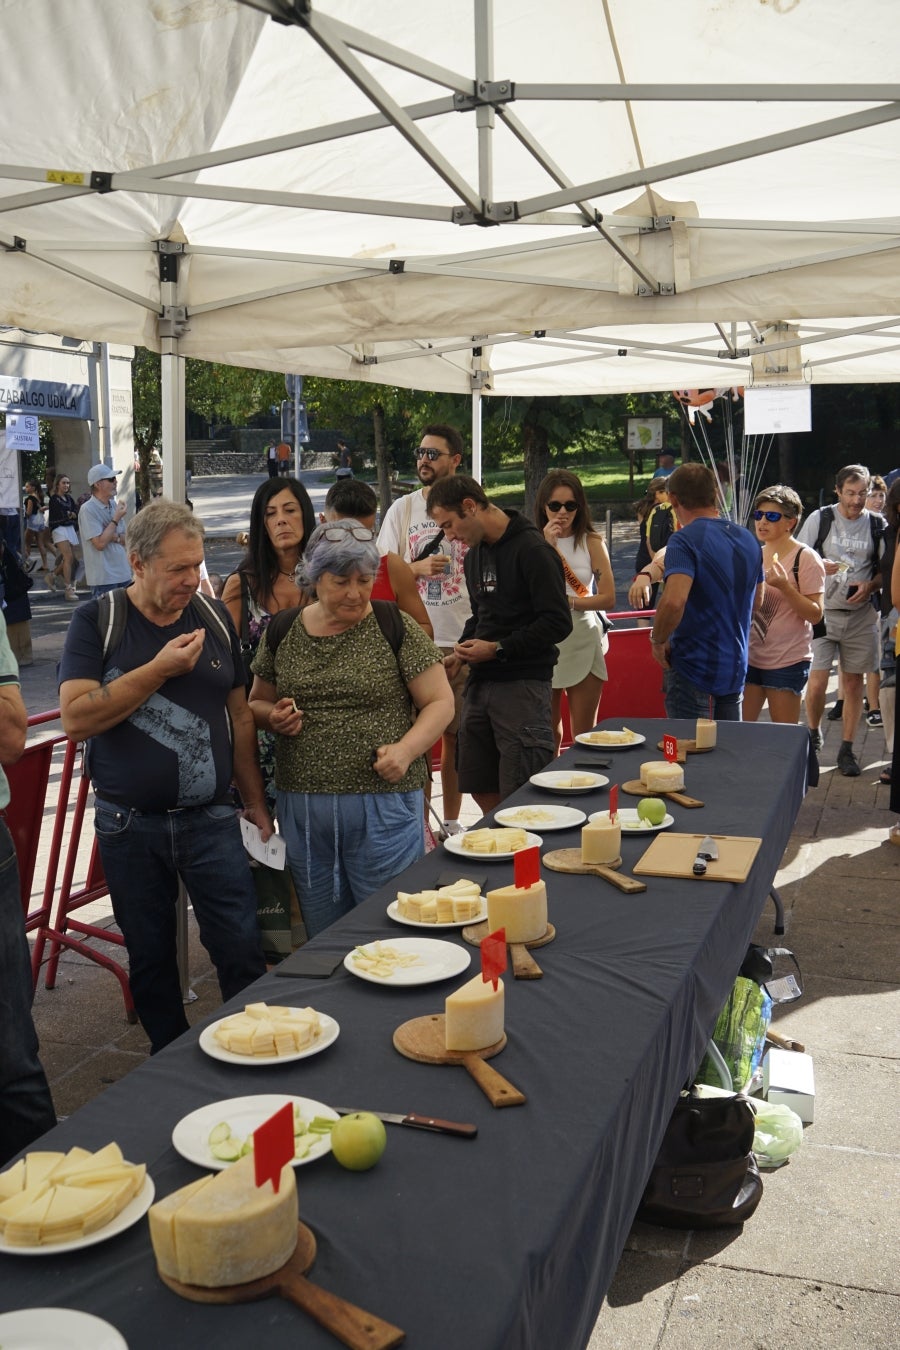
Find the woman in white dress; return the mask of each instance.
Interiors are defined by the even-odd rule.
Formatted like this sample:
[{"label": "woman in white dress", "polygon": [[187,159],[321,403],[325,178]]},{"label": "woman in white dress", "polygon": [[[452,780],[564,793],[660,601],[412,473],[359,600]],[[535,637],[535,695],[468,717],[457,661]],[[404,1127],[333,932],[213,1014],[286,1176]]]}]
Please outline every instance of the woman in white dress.
[{"label": "woman in white dress", "polygon": [[566,579],[566,588],[573,620],[573,632],[559,645],[559,656],[552,682],[552,710],[558,752],[562,736],[561,693],[566,692],[573,736],[590,730],[596,725],[598,704],[607,673],[605,659],[608,641],[600,612],[613,605],[615,600],[615,585],[607,549],[601,536],[593,527],[583,487],[579,478],[568,470],[559,469],[550,471],[539,486],[535,503],[535,519],[546,540],[559,552]]}]

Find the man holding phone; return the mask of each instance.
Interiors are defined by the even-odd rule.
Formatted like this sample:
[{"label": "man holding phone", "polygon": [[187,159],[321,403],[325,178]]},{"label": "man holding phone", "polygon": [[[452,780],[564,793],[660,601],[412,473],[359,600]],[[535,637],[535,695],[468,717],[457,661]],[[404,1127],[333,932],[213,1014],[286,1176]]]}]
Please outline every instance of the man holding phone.
[{"label": "man holding phone", "polygon": [[865,508],[871,474],[865,466],[853,463],[838,470],[835,487],[836,503],[812,512],[797,533],[797,540],[816,549],[823,558],[826,573],[823,622],[814,629],[812,665],[806,692],[806,713],[811,737],[816,751],[824,744],[821,728],[829,674],[835,659],[839,659],[843,680],[842,741],[836,765],[843,776],[860,776],[860,766],[852,747],[862,710],[864,674],[879,667],[878,612],[869,601],[880,590],[885,518]]}]

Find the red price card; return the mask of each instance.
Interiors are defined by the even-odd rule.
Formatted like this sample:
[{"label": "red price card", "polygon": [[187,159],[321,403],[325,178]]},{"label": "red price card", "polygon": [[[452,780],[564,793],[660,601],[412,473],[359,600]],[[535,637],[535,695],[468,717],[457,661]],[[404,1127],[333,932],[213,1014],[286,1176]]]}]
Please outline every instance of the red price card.
[{"label": "red price card", "polygon": [[663,750],[664,758],[669,762],[677,762],[677,739],[668,733],[663,736]]},{"label": "red price card", "polygon": [[501,928],[482,939],[480,945],[482,976],[483,982],[491,982],[496,991],[499,976],[503,973],[507,966],[507,950],[505,928]]},{"label": "red price card", "polygon": [[540,854],[538,846],[520,850],[514,855],[514,883],[517,888],[526,888],[537,882],[540,876]]},{"label": "red price card", "polygon": [[293,1160],[295,1147],[293,1124],[293,1104],[288,1102],[253,1132],[255,1177],[256,1186],[260,1187],[270,1178],[275,1192],[279,1190],[282,1167]]},{"label": "red price card", "polygon": [[619,786],[615,784],[610,788],[609,797],[609,814],[611,820],[615,820],[618,810],[618,802]]}]

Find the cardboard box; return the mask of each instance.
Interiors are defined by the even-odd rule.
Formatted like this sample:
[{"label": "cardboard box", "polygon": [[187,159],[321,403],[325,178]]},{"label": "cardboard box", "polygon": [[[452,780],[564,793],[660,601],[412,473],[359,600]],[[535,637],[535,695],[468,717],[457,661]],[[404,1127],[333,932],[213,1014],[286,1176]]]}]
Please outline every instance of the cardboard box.
[{"label": "cardboard box", "polygon": [[790,1106],[804,1123],[812,1123],[814,1118],[815,1091],[813,1061],[811,1055],[773,1048],[766,1053],[763,1062],[763,1092],[768,1102]]}]

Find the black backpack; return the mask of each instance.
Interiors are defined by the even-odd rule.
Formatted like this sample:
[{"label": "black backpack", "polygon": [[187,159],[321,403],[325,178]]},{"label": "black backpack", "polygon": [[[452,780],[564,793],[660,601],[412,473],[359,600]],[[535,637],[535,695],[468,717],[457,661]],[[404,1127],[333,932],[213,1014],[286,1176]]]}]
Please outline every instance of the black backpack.
[{"label": "black backpack", "polygon": [[[405,634],[405,629],[398,605],[394,602],[383,600],[371,600],[371,606],[381,631],[396,657],[399,653]],[[271,619],[265,631],[267,646],[273,658],[281,642],[290,629],[301,610],[300,605],[279,612]]]}]

